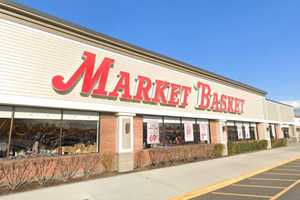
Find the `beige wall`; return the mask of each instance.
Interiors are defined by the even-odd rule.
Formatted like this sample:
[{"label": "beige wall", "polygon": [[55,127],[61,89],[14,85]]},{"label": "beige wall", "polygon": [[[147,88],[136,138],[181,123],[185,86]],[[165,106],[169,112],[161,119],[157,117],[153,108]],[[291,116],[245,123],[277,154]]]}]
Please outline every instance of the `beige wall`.
[{"label": "beige wall", "polygon": [[[93,103],[95,110],[102,110],[102,106],[112,106],[118,111],[132,110],[133,112],[146,113],[150,111],[159,109],[161,113],[176,112],[180,111],[189,114],[211,116],[236,117],[240,119],[253,119],[260,120],[264,119],[264,97],[250,92],[202,78],[197,75],[184,73],[137,59],[100,48],[85,44],[56,35],[16,24],[0,18],[0,25],[1,29],[0,38],[1,45],[0,50],[2,54],[0,58],[0,72],[1,76],[0,89],[0,95],[37,98],[32,100],[35,100],[38,104],[40,99],[50,101],[58,100],[71,106],[77,103]],[[120,101],[114,101],[106,99],[87,97],[80,96],[81,85],[82,81],[79,81],[76,87],[68,94],[62,95],[55,92],[51,85],[51,79],[56,75],[62,75],[68,79],[80,65],[82,61],[81,57],[84,51],[89,51],[97,55],[97,67],[105,56],[115,59],[115,67],[111,69],[107,86],[107,90],[112,90],[116,82],[118,74],[120,70],[131,73],[131,91],[135,91],[136,83],[134,79],[139,75],[149,76],[153,81],[156,79],[164,80],[192,87],[198,81],[202,81],[211,85],[212,91],[244,99],[245,103],[244,113],[240,115],[233,114],[217,113],[209,111],[200,111],[195,109],[197,97],[194,89],[189,99],[189,106],[185,108],[177,108],[157,105],[153,105]],[[58,107],[64,104],[57,104]],[[92,107],[86,107],[87,110]],[[22,104],[26,104],[25,100]]]},{"label": "beige wall", "polygon": [[267,110],[266,119],[268,120],[275,121],[288,122],[293,123],[294,121],[294,111],[293,107],[292,107],[282,104],[267,100],[266,101],[266,106]]}]

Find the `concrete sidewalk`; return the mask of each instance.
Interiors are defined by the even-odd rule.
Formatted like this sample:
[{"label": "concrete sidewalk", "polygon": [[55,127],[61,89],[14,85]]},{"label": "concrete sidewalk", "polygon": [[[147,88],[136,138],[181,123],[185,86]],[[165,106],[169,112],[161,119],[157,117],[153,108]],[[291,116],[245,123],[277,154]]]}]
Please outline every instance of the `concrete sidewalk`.
[{"label": "concrete sidewalk", "polygon": [[111,177],[52,187],[26,192],[9,195],[0,197],[0,200],[59,200],[63,199],[70,200],[117,200],[121,199],[132,200],[165,200],[175,196],[179,195],[231,178],[263,168],[268,167],[282,161],[293,158],[300,155],[300,144],[295,144],[287,147],[245,154],[229,157],[212,160],[204,161],[177,166],[127,174]]}]

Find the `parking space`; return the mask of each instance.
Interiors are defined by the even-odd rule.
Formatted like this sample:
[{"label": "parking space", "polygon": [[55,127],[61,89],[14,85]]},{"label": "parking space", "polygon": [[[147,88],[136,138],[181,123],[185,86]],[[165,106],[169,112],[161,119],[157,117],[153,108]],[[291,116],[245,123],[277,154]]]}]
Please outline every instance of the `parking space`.
[{"label": "parking space", "polygon": [[274,199],[283,200],[291,200],[300,199],[300,160],[296,160],[272,169],[256,175],[245,179],[238,182],[197,197],[192,198],[192,200],[241,200],[239,199],[248,200],[260,200],[267,199],[276,200]]}]

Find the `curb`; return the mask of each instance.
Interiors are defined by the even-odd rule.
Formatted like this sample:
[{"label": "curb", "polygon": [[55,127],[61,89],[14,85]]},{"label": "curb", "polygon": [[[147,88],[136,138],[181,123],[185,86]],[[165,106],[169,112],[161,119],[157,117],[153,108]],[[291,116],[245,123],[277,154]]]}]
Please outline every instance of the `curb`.
[{"label": "curb", "polygon": [[297,156],[297,157],[283,161],[280,162],[270,167],[268,167],[258,170],[248,173],[229,179],[222,181],[221,182],[206,186],[207,187],[197,189],[191,192],[175,197],[168,199],[171,200],[188,200],[192,198],[206,194],[213,191],[224,187],[235,183],[248,178],[264,172],[280,166],[296,160],[300,159],[300,156]]}]

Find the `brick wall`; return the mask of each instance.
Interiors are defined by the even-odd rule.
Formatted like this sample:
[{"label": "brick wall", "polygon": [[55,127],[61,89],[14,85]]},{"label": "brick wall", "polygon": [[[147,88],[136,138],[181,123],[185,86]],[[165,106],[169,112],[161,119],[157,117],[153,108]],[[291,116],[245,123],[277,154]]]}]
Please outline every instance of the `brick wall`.
[{"label": "brick wall", "polygon": [[117,119],[114,114],[101,114],[100,117],[100,153],[116,153],[116,149],[117,139],[116,135],[117,133],[116,131],[117,127],[117,123],[116,119]]},{"label": "brick wall", "polygon": [[139,159],[141,152],[143,149],[143,120],[141,116],[137,116],[133,119],[134,137],[134,163],[135,169],[138,165]]},{"label": "brick wall", "polygon": [[281,133],[281,129],[280,125],[275,125],[276,133],[276,138],[279,139],[283,138],[283,134]]},{"label": "brick wall", "polygon": [[219,127],[219,123],[221,122],[218,121],[210,120],[209,124],[210,128],[211,138],[211,143],[213,144],[217,144],[218,142]]}]

